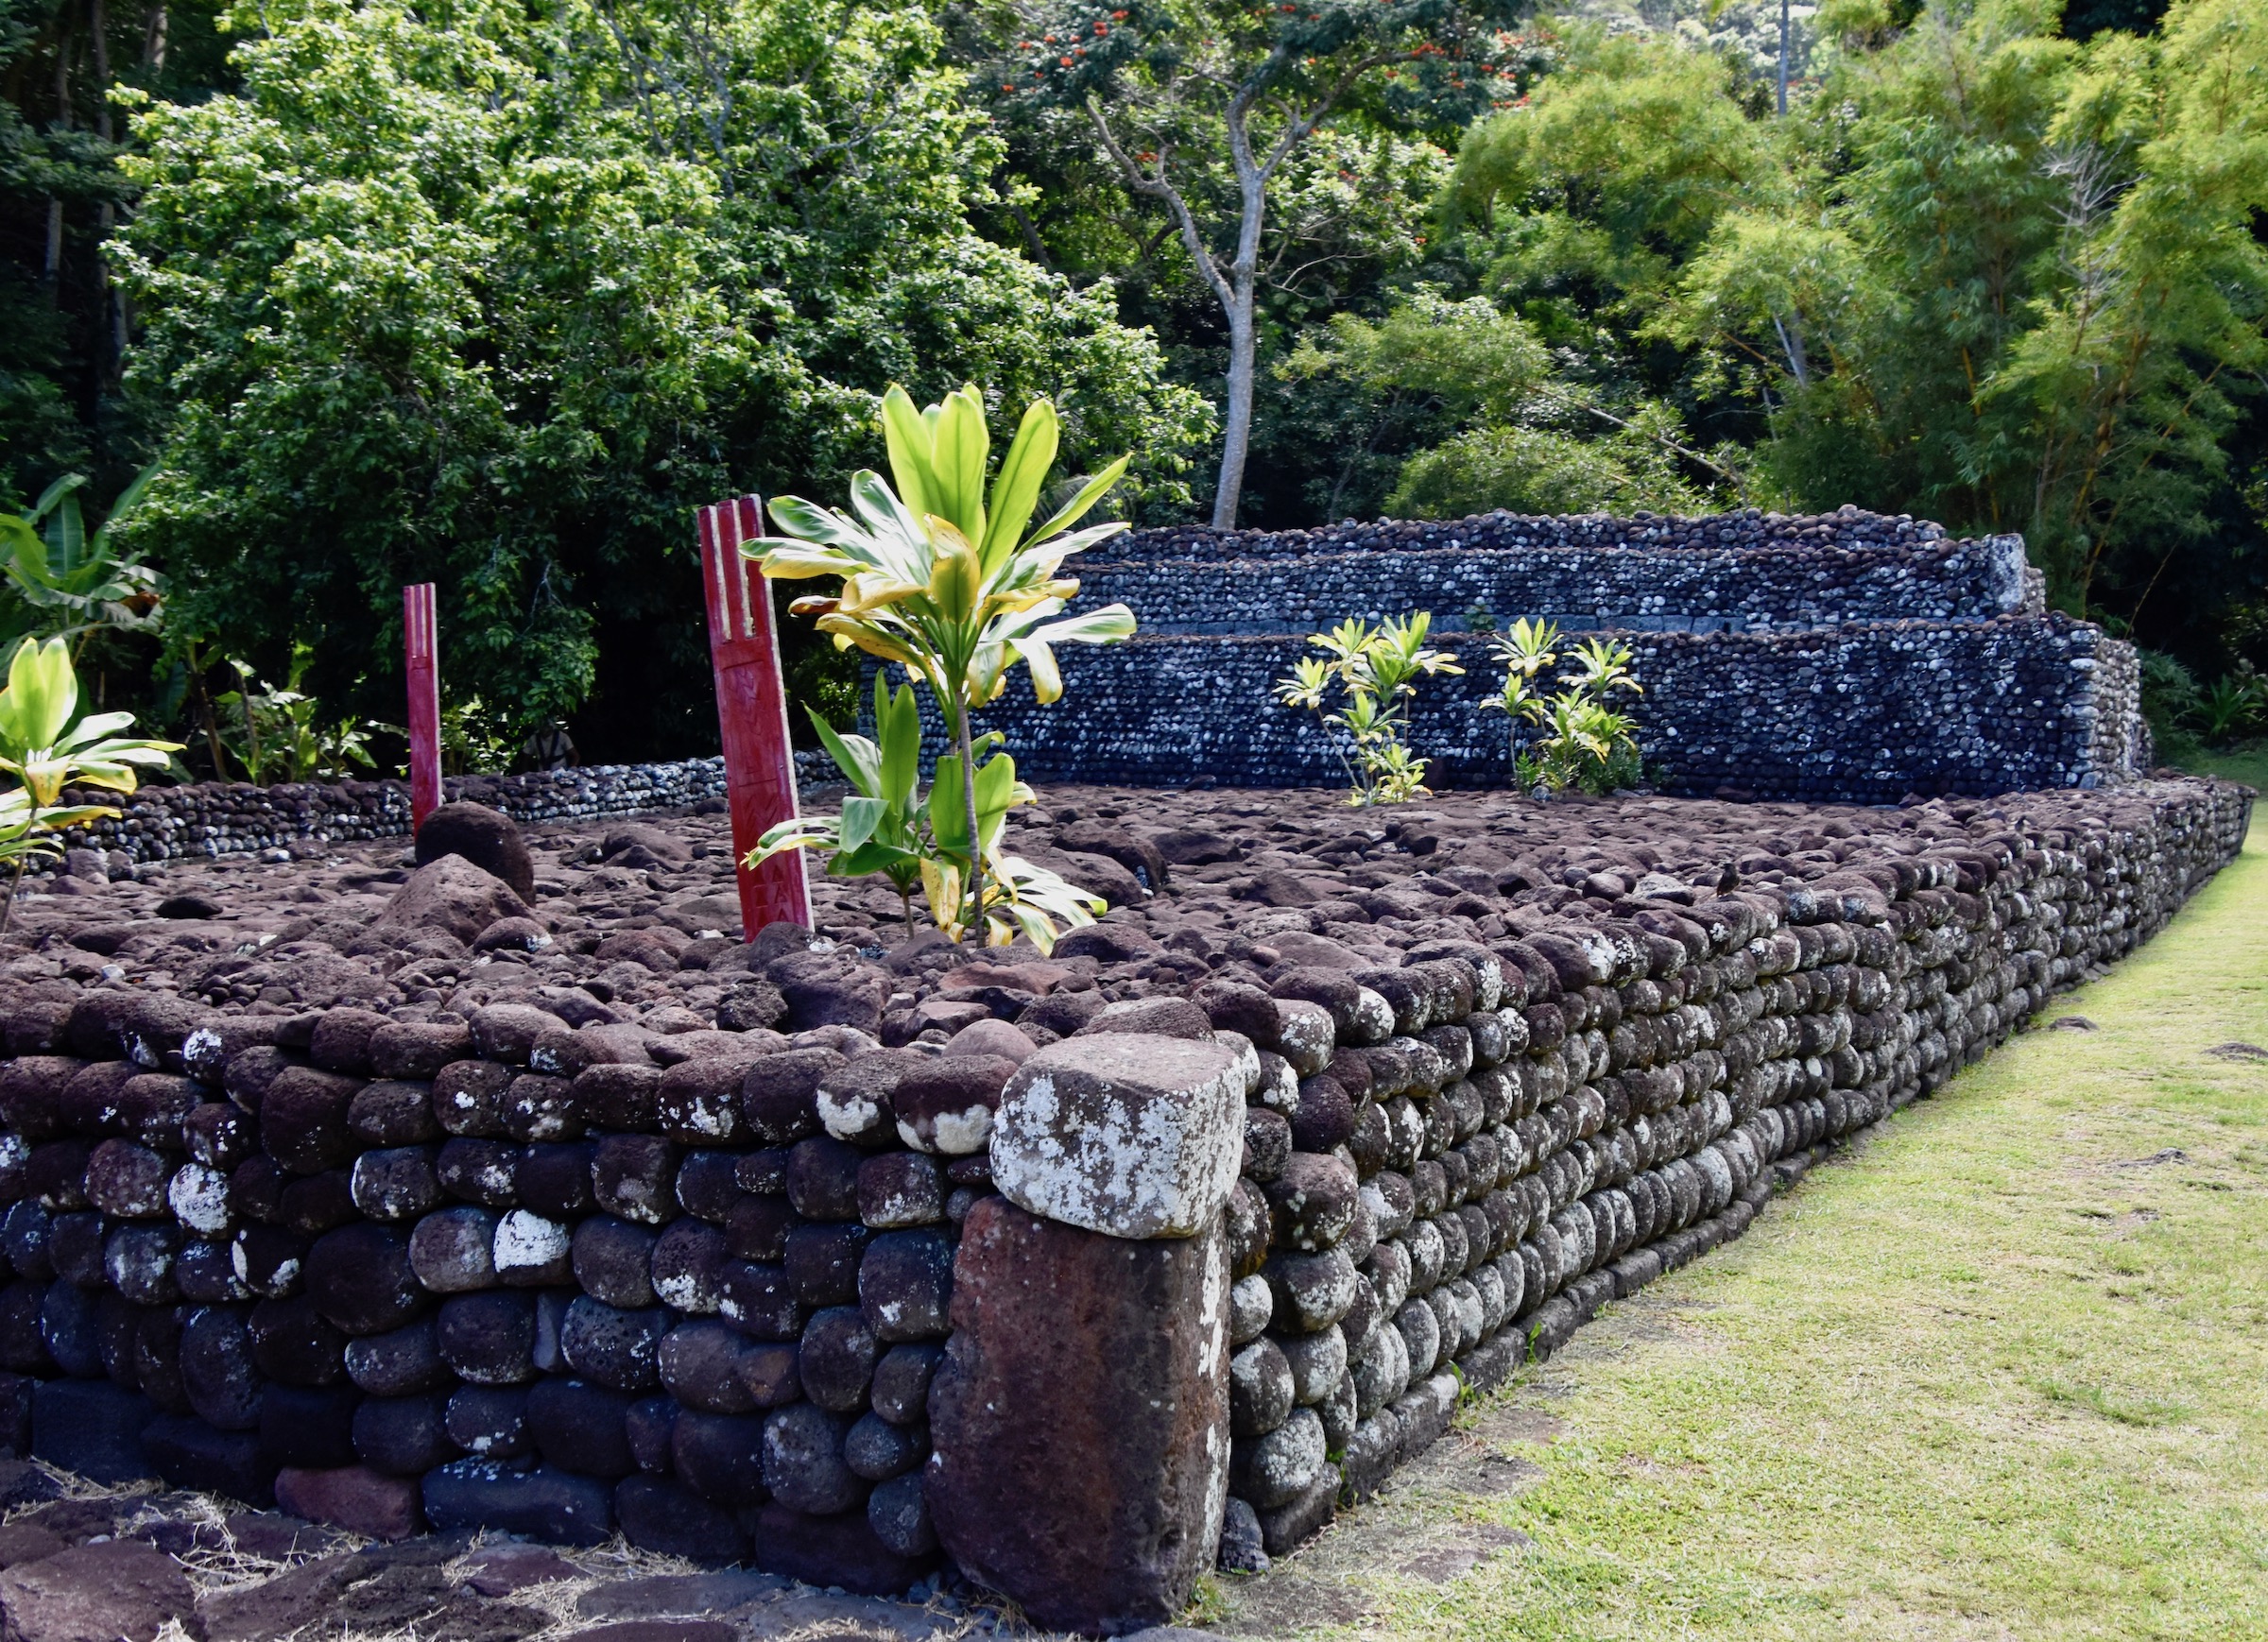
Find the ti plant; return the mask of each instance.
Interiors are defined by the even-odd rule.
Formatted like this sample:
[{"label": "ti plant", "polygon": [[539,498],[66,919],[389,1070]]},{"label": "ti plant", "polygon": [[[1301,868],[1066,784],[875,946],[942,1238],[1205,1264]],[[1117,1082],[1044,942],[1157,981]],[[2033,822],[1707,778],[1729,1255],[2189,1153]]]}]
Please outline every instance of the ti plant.
[{"label": "ti plant", "polygon": [[180,744],[114,736],[133,723],[130,712],[100,713],[77,720],[79,687],[64,639],[26,640],[15,649],[5,688],[0,688],[0,775],[13,778],[20,785],[0,795],[0,861],[14,864],[8,910],[0,915],[0,932],[12,915],[14,886],[32,859],[60,853],[55,835],[68,828],[119,812],[110,806],[62,806],[59,800],[66,784],[131,794],[137,786],[136,766],[164,766]]},{"label": "ti plant", "polygon": [[[919,791],[920,721],[913,686],[892,691],[884,676],[876,675],[873,706],[878,742],[837,732],[815,712],[809,715],[826,748],[854,791],[843,800],[839,815],[799,818],[779,824],[763,834],[748,860],[752,865],[791,847],[833,848],[827,870],[839,876],[885,875],[898,891],[907,933],[914,933],[912,897],[919,889],[937,926],[957,942],[968,934],[960,864],[971,857],[958,755],[941,758],[926,802]],[[985,888],[988,937],[1020,929],[1044,951],[1052,949],[1058,921],[1070,928],[1091,923],[1103,903],[1042,868],[998,852],[1007,810],[1035,796],[1014,775],[1012,760],[997,756],[980,768],[974,796],[977,829],[992,868]],[[977,737],[978,750],[989,751],[992,736]]]},{"label": "ti plant", "polygon": [[[1553,793],[1571,787],[1602,794],[1635,778],[1640,764],[1633,721],[1608,705],[1613,692],[1643,693],[1631,670],[1632,653],[1617,640],[1592,637],[1563,653],[1555,625],[1523,619],[1490,642],[1493,653],[1506,667],[1500,692],[1482,706],[1507,713],[1508,751],[1518,784]],[[1561,690],[1547,696],[1537,686],[1538,675],[1564,659],[1572,669],[1555,675]],[[1518,733],[1522,721],[1545,730],[1523,753]]]},{"label": "ti plant", "polygon": [[[1299,658],[1292,674],[1278,681],[1274,693],[1285,704],[1321,712],[1324,724],[1346,734],[1339,755],[1352,785],[1349,802],[1357,806],[1402,802],[1428,792],[1422,783],[1428,761],[1414,757],[1404,738],[1418,678],[1432,675],[1459,675],[1463,671],[1447,652],[1425,646],[1432,612],[1423,610],[1404,620],[1387,619],[1375,625],[1351,618],[1324,634],[1310,635],[1309,642],[1326,651],[1325,658]],[[1334,687],[1343,698],[1336,710],[1325,710]]]},{"label": "ti plant", "polygon": [[[979,811],[992,795],[1005,807],[1032,800],[1005,753],[976,763],[994,740],[974,735],[971,715],[1000,695],[1016,660],[1028,665],[1036,698],[1044,705],[1060,697],[1063,683],[1051,646],[1064,642],[1108,643],[1132,635],[1135,618],[1123,604],[1058,620],[1079,584],[1057,575],[1066,558],[1126,528],[1117,522],[1071,530],[1123,475],[1126,458],[1112,463],[1036,527],[1030,524],[1058,450],[1058,421],[1049,401],[1033,402],[988,489],[988,438],[981,397],[971,385],[919,412],[903,390],[893,385],[883,402],[883,422],[895,488],[870,470],[853,475],[849,516],[788,496],[771,498],[766,510],[779,534],[743,545],[771,580],[841,576],[839,593],[797,599],[791,610],[813,617],[838,643],[902,665],[934,692],[956,753],[939,761],[927,812],[938,855],[922,876],[940,927],[958,941],[978,931],[988,943],[1004,944],[1078,900],[1057,896],[1039,869],[996,855],[1002,823],[987,824]],[[958,820],[939,829],[936,817],[958,799]]]}]

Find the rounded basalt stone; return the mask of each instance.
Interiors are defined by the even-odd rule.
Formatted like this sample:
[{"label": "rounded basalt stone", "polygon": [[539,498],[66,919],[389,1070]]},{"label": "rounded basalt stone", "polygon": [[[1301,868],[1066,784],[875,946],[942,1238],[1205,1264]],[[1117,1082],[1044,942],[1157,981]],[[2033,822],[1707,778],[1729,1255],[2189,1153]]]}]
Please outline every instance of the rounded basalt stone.
[{"label": "rounded basalt stone", "polygon": [[364,1464],[385,1476],[413,1477],[460,1457],[462,1450],[449,1436],[445,1420],[446,1398],[428,1394],[391,1397],[369,1396],[354,1410],[352,1428],[353,1450]]},{"label": "rounded basalt stone", "polygon": [[103,1272],[112,1290],[139,1306],[171,1305],[180,1296],[173,1271],[181,1239],[178,1227],[164,1223],[136,1223],[119,1226],[111,1232],[104,1245]]},{"label": "rounded basalt stone", "polygon": [[521,1152],[514,1170],[514,1184],[521,1206],[554,1221],[573,1221],[593,1212],[596,1203],[592,1181],[592,1164],[595,1155],[595,1144],[587,1141],[534,1142]]},{"label": "rounded basalt stone", "polygon": [[[853,1304],[859,1299],[860,1262],[875,1235],[870,1228],[855,1223],[799,1224],[789,1232],[782,1264],[796,1296],[807,1307]],[[921,1235],[896,1233],[898,1237]]]},{"label": "rounded basalt stone", "polygon": [[231,1268],[235,1277],[254,1295],[273,1299],[294,1294],[300,1289],[307,1240],[283,1227],[255,1224],[239,1228],[230,1246]]},{"label": "rounded basalt stone", "polygon": [[409,1146],[368,1151],[356,1159],[350,1177],[354,1205],[369,1219],[387,1223],[411,1221],[437,1207],[443,1198],[432,1149],[424,1146]]},{"label": "rounded basalt stone", "polygon": [[1292,1126],[1282,1115],[1262,1106],[1248,1106],[1245,1113],[1244,1144],[1240,1172],[1245,1177],[1266,1186],[1280,1176],[1293,1153]]},{"label": "rounded basalt stone", "polygon": [[508,1137],[521,1142],[551,1142],[579,1137],[584,1128],[584,1116],[570,1079],[530,1071],[515,1078],[504,1093],[503,1120]]},{"label": "rounded basalt stone", "polygon": [[1276,1341],[1263,1335],[1236,1351],[1229,1360],[1229,1403],[1232,1433],[1238,1437],[1255,1437],[1277,1428],[1288,1417],[1295,1402],[1294,1379],[1284,1353]]},{"label": "rounded basalt stone", "polygon": [[57,1111],[64,1131],[89,1140],[123,1135],[125,1126],[121,1097],[126,1085],[140,1073],[141,1069],[124,1060],[96,1060],[77,1069],[57,1094]]},{"label": "rounded basalt stone", "polygon": [[483,1208],[466,1206],[438,1210],[421,1218],[410,1234],[409,1256],[413,1273],[423,1287],[437,1293],[457,1293],[492,1287],[496,1281],[493,1257],[497,1218]]},{"label": "rounded basalt stone", "polygon": [[520,1207],[502,1216],[497,1223],[491,1256],[498,1282],[511,1286],[543,1288],[560,1286],[573,1281],[572,1235],[569,1225]]},{"label": "rounded basalt stone", "polygon": [[525,1068],[535,1043],[548,1033],[565,1030],[565,1022],[552,1014],[524,1003],[498,1002],[488,1004],[475,1011],[469,1023],[474,1049],[486,1060],[513,1068]]},{"label": "rounded basalt stone", "polygon": [[225,1173],[259,1150],[257,1126],[248,1114],[228,1103],[207,1102],[195,1108],[182,1123],[183,1143],[192,1160]]},{"label": "rounded basalt stone", "polygon": [[428,1297],[411,1263],[407,1232],[370,1224],[350,1224],[325,1234],[311,1246],[305,1264],[305,1289],[323,1315],[346,1332],[355,1335],[383,1333],[402,1326],[422,1309]]},{"label": "rounded basalt stone", "polygon": [[936,1224],[944,1219],[945,1184],[942,1172],[933,1157],[917,1152],[898,1151],[866,1156],[858,1168],[856,1181],[856,1218],[880,1230]]},{"label": "rounded basalt stone", "polygon": [[790,1203],[805,1220],[816,1222],[847,1222],[859,1220],[858,1183],[860,1167],[868,1155],[857,1147],[823,1135],[798,1141],[790,1150],[786,1189]]},{"label": "rounded basalt stone", "polygon": [[626,1309],[642,1309],[657,1303],[651,1270],[657,1235],[654,1231],[610,1216],[595,1216],[578,1223],[573,1233],[572,1256],[574,1279],[587,1292],[607,1305]]},{"label": "rounded basalt stone", "polygon": [[1232,1274],[1240,1278],[1257,1274],[1265,1261],[1274,1237],[1272,1211],[1262,1187],[1241,1176],[1231,1190],[1224,1211],[1224,1222]]},{"label": "rounded basalt stone", "polygon": [[1229,1327],[1232,1346],[1243,1346],[1265,1331],[1273,1313],[1273,1294],[1265,1279],[1256,1274],[1238,1279],[1231,1287],[1229,1301]]},{"label": "rounded basalt stone", "polygon": [[593,1190],[598,1206],[607,1212],[634,1223],[659,1226],[676,1218],[679,1212],[674,1188],[679,1150],[669,1140],[651,1135],[608,1135],[599,1140],[591,1164]]},{"label": "rounded basalt stone", "polygon": [[86,1378],[101,1377],[106,1372],[101,1350],[101,1336],[95,1292],[66,1280],[47,1285],[39,1310],[39,1328],[47,1351],[67,1375]]},{"label": "rounded basalt stone", "polygon": [[346,1373],[357,1387],[374,1397],[401,1397],[446,1389],[455,1377],[439,1352],[438,1325],[429,1315],[388,1333],[350,1340],[344,1351]]},{"label": "rounded basalt stone", "polygon": [[670,1326],[667,1313],[659,1307],[637,1310],[613,1308],[586,1295],[571,1301],[559,1329],[559,1348],[566,1361],[576,1373],[600,1384],[622,1392],[643,1392],[660,1384],[656,1359],[660,1342]]},{"label": "rounded basalt stone", "polygon": [[831,1515],[858,1504],[865,1491],[865,1482],[850,1470],[841,1452],[849,1422],[807,1400],[773,1411],[765,1420],[762,1445],[762,1472],[765,1484],[783,1506],[812,1515]]},{"label": "rounded basalt stone", "polygon": [[990,1055],[941,1056],[902,1075],[892,1096],[899,1137],[907,1145],[922,1152],[956,1156],[979,1153],[988,1143],[1004,1089],[1017,1069],[1017,1062]]},{"label": "rounded basalt stone", "polygon": [[1475,1257],[1476,1251],[1471,1247],[1466,1225],[1456,1213],[1444,1213],[1428,1222],[1443,1250],[1440,1270],[1441,1277],[1445,1280],[1461,1274]]},{"label": "rounded basalt stone", "polygon": [[546,1462],[564,1470],[615,1480],[639,1470],[628,1438],[627,1420],[633,1399],[619,1389],[570,1377],[545,1377],[529,1390],[525,1412],[526,1428],[533,1445]]},{"label": "rounded basalt stone", "polygon": [[444,1065],[472,1056],[472,1043],[469,1028],[457,1020],[427,1022],[388,1021],[372,1032],[368,1046],[370,1075],[383,1080],[410,1080],[421,1083],[431,1080]]},{"label": "rounded basalt stone", "polygon": [[672,1223],[654,1243],[650,1263],[652,1289],[661,1301],[680,1312],[706,1316],[718,1310],[722,1297],[722,1273],[731,1255],[725,1233],[704,1222],[686,1218]]},{"label": "rounded basalt stone", "polygon": [[311,1239],[359,1219],[352,1198],[351,1170],[336,1168],[285,1181],[277,1195],[276,1221],[294,1231]]},{"label": "rounded basalt stone", "polygon": [[119,1091],[120,1115],[126,1137],[156,1150],[177,1154],[184,1148],[182,1126],[188,1117],[205,1099],[201,1086],[188,1077],[166,1073],[146,1072],[129,1079]]},{"label": "rounded basalt stone", "polygon": [[742,1194],[737,1179],[737,1167],[741,1153],[703,1150],[687,1153],[680,1161],[673,1188],[680,1206],[687,1214],[718,1224],[724,1224]]},{"label": "rounded basalt stone", "polygon": [[1335,1079],[1326,1074],[1307,1077],[1299,1082],[1297,1103],[1290,1120],[1295,1148],[1303,1152],[1327,1153],[1348,1142],[1354,1134],[1357,1120],[1355,1102]]},{"label": "rounded basalt stone", "polygon": [[929,1442],[924,1428],[897,1426],[870,1412],[859,1416],[845,1438],[844,1461],[858,1477],[878,1482],[917,1471],[928,1457]]},{"label": "rounded basalt stone", "polygon": [[1375,1327],[1353,1358],[1348,1377],[1355,1391],[1358,1417],[1366,1420],[1404,1393],[1412,1377],[1412,1364],[1406,1338],[1398,1326]]},{"label": "rounded basalt stone", "polygon": [[520,1155],[517,1148],[499,1140],[456,1137],[442,1143],[436,1155],[436,1177],[442,1190],[455,1200],[489,1209],[507,1210],[518,1204],[516,1174]]},{"label": "rounded basalt stone", "polygon": [[350,1386],[319,1387],[271,1386],[263,1397],[258,1429],[259,1452],[265,1464],[311,1469],[334,1469],[354,1464],[353,1416],[362,1394]]},{"label": "rounded basalt stone", "polygon": [[1440,1360],[1443,1343],[1439,1321],[1435,1311],[1421,1299],[1413,1299],[1404,1302],[1395,1314],[1393,1324],[1407,1350],[1411,1378],[1415,1380],[1430,1374]]},{"label": "rounded basalt stone", "polygon": [[165,1155],[125,1138],[104,1139],[92,1150],[85,1174],[85,1189],[90,1202],[106,1215],[122,1219],[156,1218],[166,1213],[166,1189],[175,1167]]},{"label": "rounded basalt stone", "polygon": [[827,1048],[808,1048],[761,1057],[747,1068],[739,1086],[740,1109],[752,1135],[766,1145],[784,1146],[821,1132],[816,1098],[822,1082],[844,1066],[844,1056]]},{"label": "rounded basalt stone", "polygon": [[860,1263],[857,1283],[859,1303],[877,1339],[888,1344],[946,1335],[954,1281],[954,1245],[938,1230],[924,1228],[883,1233],[873,1238]]},{"label": "rounded basalt stone", "polygon": [[414,854],[420,867],[447,855],[456,855],[507,885],[523,903],[532,904],[536,897],[533,862],[515,822],[502,812],[470,801],[450,801],[430,811],[417,829]]},{"label": "rounded basalt stone", "polygon": [[285,1384],[302,1386],[330,1386],[344,1381],[347,1336],[321,1315],[308,1296],[301,1295],[280,1300],[262,1300],[251,1308],[248,1321],[253,1361],[264,1376]]},{"label": "rounded basalt stone", "polygon": [[431,1080],[431,1107],[440,1127],[450,1135],[468,1138],[503,1139],[507,1137],[504,1110],[507,1092],[518,1072],[515,1068],[487,1059],[467,1059],[443,1065]]},{"label": "rounded basalt stone", "polygon": [[743,1108],[742,1091],[747,1063],[740,1058],[719,1056],[687,1060],[664,1070],[657,1093],[656,1120],[664,1137],[692,1146],[743,1140],[750,1129]]},{"label": "rounded basalt stone", "polygon": [[635,1399],[626,1416],[626,1431],[639,1472],[651,1476],[668,1475],[672,1467],[672,1448],[677,1422],[682,1411],[675,1398],[662,1394]]},{"label": "rounded basalt stone", "polygon": [[656,1067],[608,1062],[588,1068],[575,1075],[575,1098],[589,1126],[605,1131],[629,1133],[652,1130],[657,1120],[657,1106],[662,1070]]},{"label": "rounded basalt stone", "polygon": [[784,1343],[755,1342],[723,1322],[704,1321],[681,1324],[662,1339],[656,1357],[662,1383],[685,1406],[714,1413],[745,1413],[790,1403],[801,1394],[798,1347]]},{"label": "rounded basalt stone", "polygon": [[362,1086],[359,1080],[305,1067],[285,1068],[267,1088],[259,1112],[263,1148],[293,1173],[310,1174],[352,1162],[358,1144],[347,1120],[352,1100]]},{"label": "rounded basalt stone", "polygon": [[462,1378],[477,1385],[505,1386],[523,1384],[535,1377],[534,1352],[537,1343],[536,1297],[525,1291],[493,1290],[455,1295],[440,1304],[437,1326],[438,1348],[443,1360]]},{"label": "rounded basalt stone", "polygon": [[55,1216],[49,1238],[49,1252],[57,1275],[80,1288],[97,1288],[104,1282],[103,1255],[108,1228],[103,1216],[89,1209]]},{"label": "rounded basalt stone", "polygon": [[1434,1221],[1418,1221],[1398,1242],[1407,1256],[1409,1267],[1409,1290],[1414,1292],[1425,1292],[1443,1279],[1447,1263],[1447,1251],[1439,1228]]},{"label": "rounded basalt stone", "polygon": [[1334,1249],[1318,1254],[1279,1253],[1269,1257],[1262,1273],[1270,1284],[1274,1304],[1274,1327],[1281,1333],[1313,1333],[1337,1322],[1353,1303],[1354,1286],[1359,1280],[1354,1265],[1342,1249]]},{"label": "rounded basalt stone", "polygon": [[838,1139],[868,1147],[899,1145],[894,1100],[897,1086],[906,1073],[924,1066],[928,1057],[904,1052],[887,1050],[855,1056],[828,1070],[820,1080],[814,1095],[814,1108],[825,1132]]},{"label": "rounded basalt stone", "polygon": [[25,1164],[25,1183],[26,1194],[48,1209],[60,1212],[85,1209],[84,1174],[93,1147],[84,1139],[60,1139],[33,1147]]},{"label": "rounded basalt stone", "polygon": [[444,1428],[453,1444],[476,1458],[503,1461],[532,1454],[532,1443],[526,1428],[526,1406],[529,1394],[524,1388],[477,1385],[466,1385],[450,1394],[445,1406]]},{"label": "rounded basalt stone", "polygon": [[839,1413],[853,1413],[867,1406],[869,1387],[881,1347],[865,1315],[855,1307],[832,1307],[816,1311],[806,1325],[799,1347],[799,1375],[806,1396],[820,1407]]},{"label": "rounded basalt stone", "polygon": [[735,1258],[778,1262],[784,1258],[787,1234],[802,1223],[784,1195],[747,1195],[736,1203],[725,1227],[728,1246]]},{"label": "rounded basalt stone", "polygon": [[718,1315],[752,1338],[767,1341],[792,1341],[799,1338],[806,1311],[783,1266],[769,1262],[728,1261],[720,1271],[718,1282]]},{"label": "rounded basalt stone", "polygon": [[256,1428],[263,1379],[253,1360],[250,1339],[241,1308],[207,1307],[192,1309],[182,1326],[177,1356],[182,1386],[192,1410],[207,1423],[223,1431],[248,1431]]},{"label": "rounded basalt stone", "polygon": [[1230,1491],[1261,1510],[1268,1510],[1295,1499],[1316,1480],[1328,1460],[1327,1441],[1322,1422],[1314,1410],[1300,1407],[1264,1435],[1234,1441],[1231,1445]]},{"label": "rounded basalt stone", "polygon": [[81,1068],[75,1058],[52,1055],[26,1055],[0,1064],[0,1125],[32,1144],[60,1137],[67,1128],[60,1108],[60,1090]]},{"label": "rounded basalt stone", "polygon": [[897,1555],[911,1559],[924,1558],[936,1550],[937,1542],[923,1490],[921,1474],[918,1472],[882,1482],[874,1488],[868,1501],[868,1520],[877,1539]]},{"label": "rounded basalt stone", "polygon": [[930,1343],[912,1343],[894,1345],[884,1353],[875,1366],[868,1400],[875,1412],[891,1423],[905,1426],[925,1424],[930,1383],[944,1356],[943,1345]]},{"label": "rounded basalt stone", "polygon": [[50,1376],[59,1368],[46,1346],[41,1323],[46,1293],[52,1284],[21,1279],[0,1290],[0,1367],[15,1374],[43,1377]]},{"label": "rounded basalt stone", "polygon": [[1352,1169],[1336,1157],[1305,1152],[1293,1152],[1278,1178],[1265,1186],[1278,1244],[1313,1254],[1340,1244],[1353,1223],[1360,1188]]},{"label": "rounded basalt stone", "polygon": [[[1308,1335],[1286,1335],[1280,1342],[1292,1377],[1294,1400],[1304,1407],[1317,1404],[1332,1394],[1347,1373],[1349,1357],[1346,1338],[1340,1326],[1332,1326]],[[1359,1285],[1358,1293],[1367,1291],[1366,1285]]]},{"label": "rounded basalt stone", "polygon": [[761,1505],[767,1497],[763,1472],[764,1420],[751,1415],[707,1412],[689,1409],[678,1414],[672,1433],[671,1457],[676,1475],[687,1487],[711,1503],[731,1509]]}]

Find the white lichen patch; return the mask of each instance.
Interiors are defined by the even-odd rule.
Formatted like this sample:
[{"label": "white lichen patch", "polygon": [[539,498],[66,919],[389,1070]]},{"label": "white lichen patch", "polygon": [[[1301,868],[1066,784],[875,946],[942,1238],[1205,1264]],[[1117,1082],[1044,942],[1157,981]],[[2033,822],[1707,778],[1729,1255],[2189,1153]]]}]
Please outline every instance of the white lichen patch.
[{"label": "white lichen patch", "polygon": [[174,1216],[189,1229],[210,1236],[225,1233],[232,1223],[227,1175],[201,1163],[191,1162],[177,1170],[167,1187],[167,1204]]},{"label": "white lichen patch", "polygon": [[492,1244],[492,1262],[497,1273],[543,1268],[568,1257],[572,1244],[572,1233],[566,1226],[523,1208],[513,1210],[499,1220]]}]

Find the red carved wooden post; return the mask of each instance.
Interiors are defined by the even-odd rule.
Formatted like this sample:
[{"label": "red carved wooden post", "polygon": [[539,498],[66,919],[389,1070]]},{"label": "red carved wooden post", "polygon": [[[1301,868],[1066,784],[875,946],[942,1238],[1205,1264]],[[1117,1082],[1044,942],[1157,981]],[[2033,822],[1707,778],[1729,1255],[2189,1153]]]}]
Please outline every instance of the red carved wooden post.
[{"label": "red carved wooden post", "polygon": [[413,830],[442,801],[435,584],[425,583],[403,588]]},{"label": "red carved wooden post", "polygon": [[[768,590],[758,567],[740,553],[741,542],[762,535],[761,504],[752,496],[700,508],[698,520],[703,575],[735,860],[745,858],[766,830],[798,814],[798,797],[783,685]],[[768,923],[784,920],[808,927],[813,923],[803,853],[789,849],[754,869],[739,865],[738,878],[745,937],[750,939]]]}]

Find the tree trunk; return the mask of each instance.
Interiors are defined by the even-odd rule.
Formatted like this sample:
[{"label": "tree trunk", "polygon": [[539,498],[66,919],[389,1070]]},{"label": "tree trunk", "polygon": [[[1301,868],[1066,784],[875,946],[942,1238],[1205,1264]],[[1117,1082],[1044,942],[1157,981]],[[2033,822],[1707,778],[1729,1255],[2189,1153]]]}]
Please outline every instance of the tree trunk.
[{"label": "tree trunk", "polygon": [[1233,299],[1228,310],[1230,338],[1223,457],[1211,523],[1214,529],[1235,529],[1243,476],[1248,453],[1256,368],[1255,297],[1250,271],[1239,269],[1237,273]]}]

